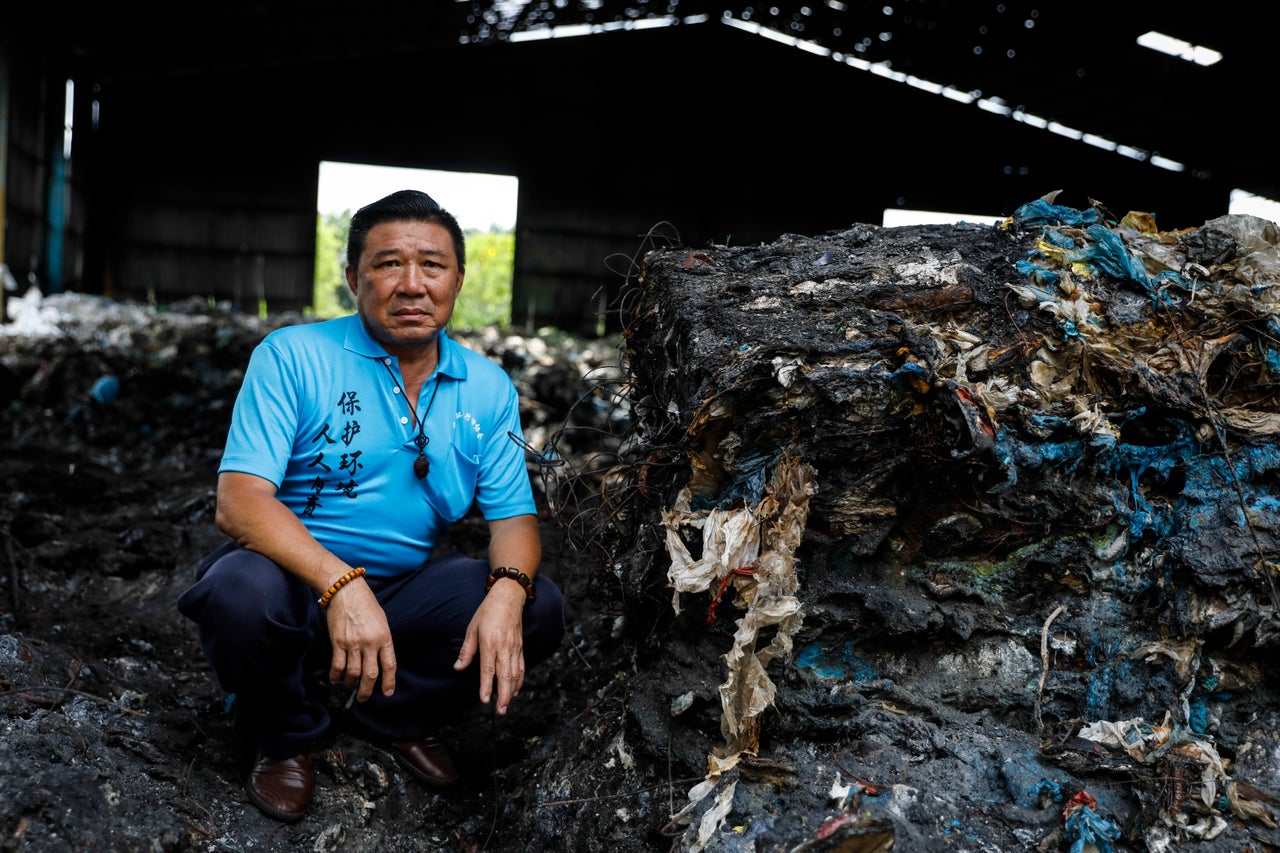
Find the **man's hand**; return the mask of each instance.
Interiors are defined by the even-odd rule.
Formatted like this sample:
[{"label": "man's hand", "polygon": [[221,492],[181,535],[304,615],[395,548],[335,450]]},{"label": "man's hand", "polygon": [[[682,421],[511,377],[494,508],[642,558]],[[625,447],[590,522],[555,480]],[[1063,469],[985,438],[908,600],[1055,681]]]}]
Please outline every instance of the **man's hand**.
[{"label": "man's hand", "polygon": [[477,660],[480,674],[479,697],[481,702],[487,704],[493,696],[496,683],[496,709],[498,714],[505,714],[511,701],[521,689],[525,672],[522,624],[526,595],[520,584],[513,579],[505,578],[496,582],[469,623],[454,670],[461,671]]},{"label": "man's hand", "polygon": [[348,687],[357,685],[356,700],[362,702],[369,699],[381,674],[382,694],[390,697],[394,692],[397,666],[393,642],[385,614],[372,591],[361,578],[345,585],[332,600],[327,609],[327,621],[332,648],[332,654],[329,681],[334,684],[341,683]]},{"label": "man's hand", "polygon": [[[254,475],[223,471],[218,480],[216,524],[218,528],[246,548],[257,551],[285,568],[313,589],[322,590],[353,568],[322,547],[290,509],[276,498],[276,484]],[[333,651],[329,676],[332,683],[359,684],[357,700],[368,700],[381,674],[383,694],[390,696],[395,690],[396,659],[386,616],[368,584],[360,577],[341,587],[328,606],[326,616]]]}]

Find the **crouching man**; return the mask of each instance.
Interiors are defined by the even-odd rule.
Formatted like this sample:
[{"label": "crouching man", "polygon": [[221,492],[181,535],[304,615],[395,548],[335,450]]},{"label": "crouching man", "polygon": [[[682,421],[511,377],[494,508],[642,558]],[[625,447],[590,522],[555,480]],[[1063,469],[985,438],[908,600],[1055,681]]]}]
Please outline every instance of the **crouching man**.
[{"label": "crouching man", "polygon": [[[274,330],[254,350],[238,397],[218,475],[216,522],[230,540],[205,559],[177,608],[198,625],[202,649],[221,687],[237,696],[237,729],[257,747],[247,784],[248,798],[269,817],[291,822],[304,816],[314,789],[311,749],[333,730],[324,682],[307,676],[327,667],[329,681],[353,690],[343,728],[380,745],[426,785],[450,786],[460,773],[436,731],[450,716],[478,699],[505,715],[521,688],[527,667],[552,655],[563,635],[562,597],[555,585],[539,574],[541,544],[531,488],[523,458],[517,392],[503,369],[451,340],[445,330],[464,281],[466,245],[456,219],[422,192],[400,191],[362,208],[351,219],[346,277],[358,307],[354,316]],[[490,535],[487,559],[432,554],[449,524],[462,518],[474,504],[485,515]]]}]

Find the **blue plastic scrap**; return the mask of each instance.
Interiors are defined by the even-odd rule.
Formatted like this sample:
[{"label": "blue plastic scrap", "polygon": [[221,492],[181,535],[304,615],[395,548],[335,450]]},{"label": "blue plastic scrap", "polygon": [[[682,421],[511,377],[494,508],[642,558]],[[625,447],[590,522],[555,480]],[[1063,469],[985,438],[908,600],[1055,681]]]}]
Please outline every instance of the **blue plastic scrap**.
[{"label": "blue plastic scrap", "polygon": [[[1170,299],[1165,286],[1176,286],[1185,290],[1191,290],[1179,273],[1170,270],[1161,271],[1153,279],[1147,272],[1144,261],[1130,250],[1121,236],[1098,221],[1098,214],[1093,208],[1083,211],[1038,200],[1018,208],[1014,218],[1023,225],[1039,225],[1045,227],[1041,240],[1064,251],[1063,259],[1070,264],[1081,264],[1108,275],[1137,283],[1158,303],[1169,304]],[[1030,259],[1016,262],[1015,266],[1022,275],[1035,284],[1046,285],[1056,284],[1060,277],[1056,272],[1040,266],[1031,259],[1044,256],[1039,251],[1031,253]],[[1075,239],[1051,228],[1058,225],[1085,226],[1085,234],[1093,242],[1077,247]]]},{"label": "blue plastic scrap", "polygon": [[1047,286],[1057,285],[1061,278],[1060,272],[1042,267],[1030,260],[1020,260],[1015,262],[1016,269],[1029,281],[1036,285]]},{"label": "blue plastic scrap", "polygon": [[929,371],[925,366],[917,362],[909,361],[903,364],[889,376],[889,380],[898,388],[910,387],[915,382],[929,380]]},{"label": "blue plastic scrap", "polygon": [[1066,206],[1055,205],[1043,199],[1039,199],[1022,205],[1015,210],[1014,217],[1015,221],[1023,225],[1068,225],[1079,226],[1099,222],[1099,213],[1093,207],[1083,211]]},{"label": "blue plastic scrap", "polygon": [[1113,849],[1110,842],[1119,839],[1122,833],[1120,827],[1113,821],[1104,817],[1098,812],[1096,799],[1084,789],[1073,796],[1064,810],[1065,829],[1064,840],[1071,842],[1070,853],[1085,853],[1090,850],[1099,853],[1112,853]]},{"label": "blue plastic scrap", "polygon": [[1152,283],[1141,260],[1137,258],[1129,251],[1122,238],[1114,232],[1102,225],[1092,225],[1085,231],[1093,243],[1077,249],[1068,250],[1065,256],[1067,260],[1073,263],[1084,262],[1101,271],[1115,277],[1134,281],[1144,287],[1148,291],[1152,290]]},{"label": "blue plastic scrap", "polygon": [[1202,697],[1191,701],[1189,707],[1188,723],[1192,732],[1202,735],[1208,733],[1209,711],[1206,699]]},{"label": "blue plastic scrap", "polygon": [[113,402],[118,396],[120,389],[120,384],[116,376],[106,375],[97,379],[90,388],[89,394],[92,399],[99,403],[105,404]]},{"label": "blue plastic scrap", "polygon": [[[1064,419],[1039,414],[1030,420],[1042,442],[1028,441],[1003,428],[997,428],[993,451],[1007,478],[988,488],[988,493],[997,494],[1017,484],[1021,470],[1031,472],[1053,470],[1069,473],[1084,463],[1114,478],[1118,486],[1112,504],[1119,518],[1126,520],[1130,537],[1135,541],[1150,533],[1160,539],[1195,526],[1200,513],[1207,508],[1232,508],[1241,504],[1237,487],[1243,491],[1245,507],[1275,511],[1280,501],[1273,504],[1258,483],[1280,468],[1280,449],[1268,445],[1238,448],[1229,461],[1197,438],[1189,425],[1170,418],[1171,440],[1159,446],[1118,441],[1114,434],[1097,432],[1086,439],[1054,441],[1055,433],[1068,425]],[[1152,486],[1172,483],[1176,475],[1183,482],[1178,494],[1155,504],[1147,495]],[[1119,427],[1145,413],[1145,408],[1111,415],[1111,422]]]},{"label": "blue plastic scrap", "polygon": [[820,678],[842,680],[849,679],[858,683],[873,680],[879,676],[871,662],[855,652],[856,641],[847,641],[838,646],[828,646],[819,641],[801,650],[796,659],[796,666],[810,670]]},{"label": "blue plastic scrap", "polygon": [[1080,809],[1066,819],[1065,839],[1071,842],[1070,853],[1085,853],[1091,846],[1101,853],[1112,853],[1113,848],[1110,842],[1117,840],[1121,837],[1121,829],[1115,822],[1101,815],[1093,808],[1086,807]]},{"label": "blue plastic scrap", "polygon": [[1016,804],[1025,808],[1038,808],[1044,798],[1060,804],[1065,799],[1060,783],[1047,775],[1047,771],[1031,752],[1025,756],[1020,758],[1007,757],[1000,766],[1000,773],[1011,796]]}]

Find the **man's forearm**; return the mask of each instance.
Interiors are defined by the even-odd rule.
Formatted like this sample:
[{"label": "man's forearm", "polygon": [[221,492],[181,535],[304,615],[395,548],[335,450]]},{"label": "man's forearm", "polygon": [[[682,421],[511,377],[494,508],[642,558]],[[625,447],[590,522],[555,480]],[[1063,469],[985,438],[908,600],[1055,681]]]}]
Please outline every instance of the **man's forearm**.
[{"label": "man's forearm", "polygon": [[490,521],[489,563],[494,567],[507,566],[515,568],[532,578],[536,576],[541,560],[541,541],[537,517],[532,514]]},{"label": "man's forearm", "polygon": [[266,481],[248,474],[224,473],[218,479],[216,523],[220,530],[243,547],[260,553],[298,577],[314,589],[323,590],[352,568],[320,544],[291,510],[275,497],[274,486]]}]

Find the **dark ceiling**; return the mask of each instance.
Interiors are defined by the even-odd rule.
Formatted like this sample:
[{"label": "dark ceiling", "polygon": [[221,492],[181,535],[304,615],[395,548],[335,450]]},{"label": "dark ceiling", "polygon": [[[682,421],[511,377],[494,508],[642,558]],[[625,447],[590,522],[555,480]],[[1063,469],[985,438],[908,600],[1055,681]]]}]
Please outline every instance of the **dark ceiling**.
[{"label": "dark ceiling", "polygon": [[[1271,33],[1254,3],[1089,3],[945,0],[858,0],[724,4],[694,0],[639,2],[372,0],[357,4],[324,0],[190,4],[141,0],[32,4],[23,10],[18,45],[69,64],[75,74],[109,85],[288,68],[358,66],[440,52],[502,50],[502,45],[561,28],[638,29],[660,23],[686,29],[731,27],[776,45],[780,38],[794,37],[827,52],[805,56],[825,80],[836,59],[854,58],[846,76],[851,89],[875,79],[858,61],[1003,104],[1011,109],[1127,147],[1136,162],[1171,161],[1183,166],[1179,179],[1218,189],[1238,187],[1273,197],[1280,195],[1280,174],[1269,138]],[[1205,68],[1137,45],[1136,36],[1152,29],[1222,52],[1223,60]],[[1011,117],[991,118],[988,127],[1012,127],[1024,151],[1030,138],[1060,147],[1062,136]],[[967,151],[1000,144],[992,138],[955,138],[941,119],[936,131],[941,144]],[[833,99],[832,119],[854,130],[870,117]],[[812,118],[788,116],[785,103],[759,105],[765,120],[792,121]],[[715,92],[674,91],[668,100],[705,103]],[[581,47],[595,39],[607,53],[607,36],[564,39]],[[941,117],[954,108],[941,93],[933,99]],[[1098,148],[1076,143],[1084,158],[1096,158]],[[919,96],[902,85],[903,99]]]}]

